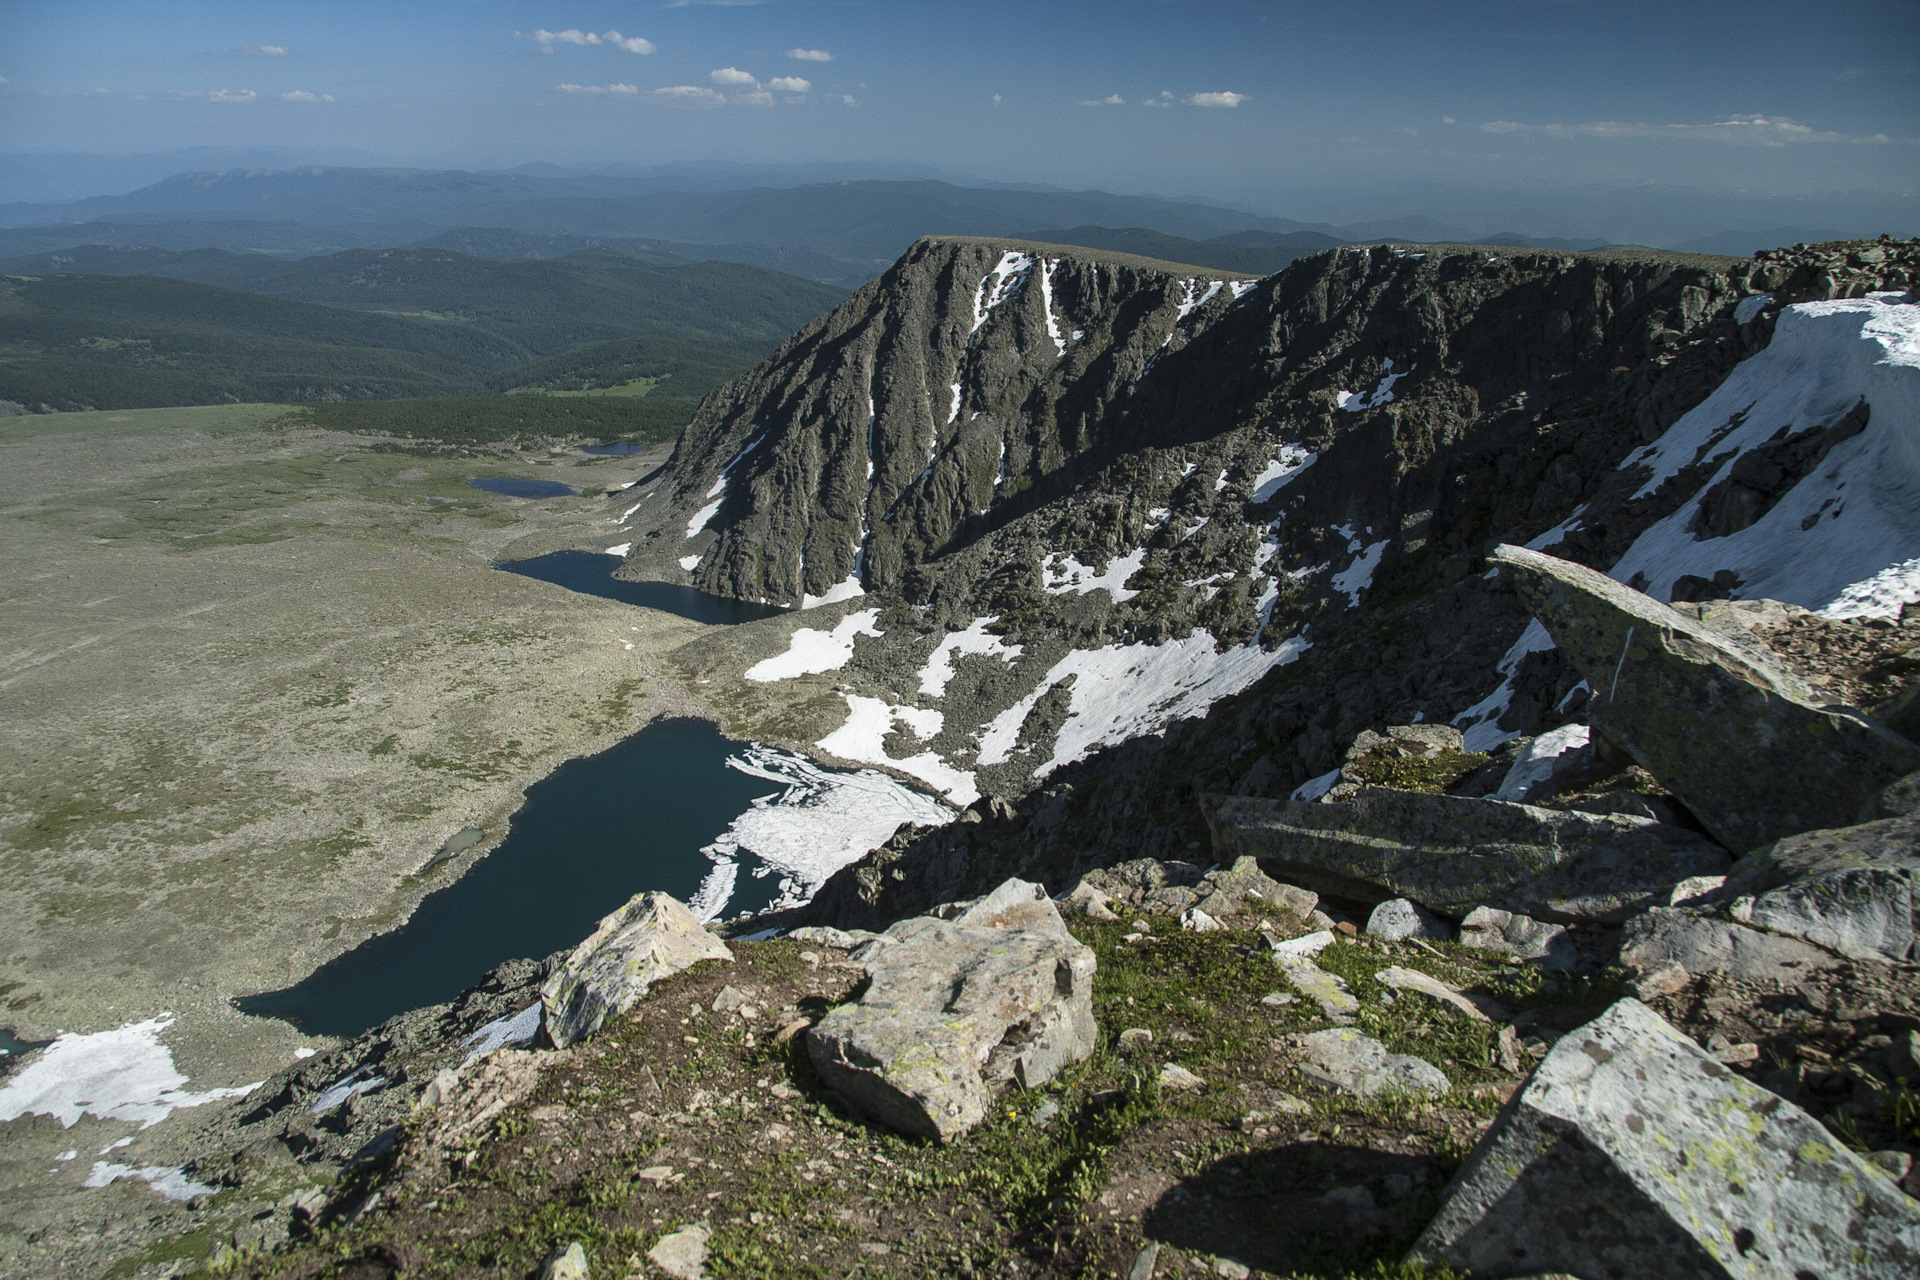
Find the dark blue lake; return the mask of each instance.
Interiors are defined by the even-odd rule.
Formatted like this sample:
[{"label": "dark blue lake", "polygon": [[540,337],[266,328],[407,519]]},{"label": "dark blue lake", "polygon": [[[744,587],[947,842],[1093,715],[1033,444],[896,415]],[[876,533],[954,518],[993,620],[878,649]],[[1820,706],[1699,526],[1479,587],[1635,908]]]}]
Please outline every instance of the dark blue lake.
[{"label": "dark blue lake", "polygon": [[[286,1019],[308,1034],[354,1036],[405,1010],[447,1001],[508,958],[541,958],[585,939],[601,918],[639,892],[659,889],[687,902],[712,866],[701,853],[755,798],[776,794],[780,786],[724,766],[727,757],[742,748],[703,720],[660,721],[599,755],[570,761],[528,789],[525,806],[512,818],[505,840],[452,885],[425,898],[408,923],[390,933],[375,936],[290,988],[236,1000],[243,1012]],[[777,893],[777,879],[741,876],[727,914],[763,909]]]},{"label": "dark blue lake", "polygon": [[789,612],[782,608],[711,595],[680,584],[618,581],[611,576],[622,560],[616,556],[571,549],[521,561],[495,563],[495,568],[532,577],[579,592],[672,613],[703,623],[732,625]]},{"label": "dark blue lake", "polygon": [[507,477],[497,478],[475,478],[468,481],[470,487],[506,496],[524,499],[534,499],[574,495],[576,490],[560,482]]}]

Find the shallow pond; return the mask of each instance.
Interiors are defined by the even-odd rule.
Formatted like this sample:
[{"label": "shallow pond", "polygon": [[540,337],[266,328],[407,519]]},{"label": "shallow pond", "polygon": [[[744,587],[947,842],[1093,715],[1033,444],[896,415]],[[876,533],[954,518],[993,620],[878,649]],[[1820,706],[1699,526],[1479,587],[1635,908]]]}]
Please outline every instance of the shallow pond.
[{"label": "shallow pond", "polygon": [[474,478],[467,482],[470,487],[506,496],[524,499],[535,499],[575,495],[578,491],[560,482],[509,477],[493,478]]},{"label": "shallow pond", "polygon": [[535,578],[576,591],[667,612],[708,624],[736,624],[789,612],[779,606],[760,604],[711,595],[683,585],[652,582],[630,582],[614,579],[612,573],[622,562],[621,557],[588,551],[568,550],[519,561],[495,563],[495,568]]},{"label": "shallow pond", "polygon": [[[715,865],[703,853],[755,799],[782,791],[781,786],[726,765],[744,745],[727,740],[706,721],[660,721],[600,755],[570,761],[528,789],[525,805],[512,819],[506,839],[455,883],[425,898],[405,926],[374,937],[289,988],[235,1001],[247,1013],[285,1018],[309,1034],[354,1036],[401,1012],[450,999],[500,963],[516,957],[539,958],[575,944],[590,934],[600,918],[643,890],[660,890],[690,901]],[[764,908],[779,891],[776,877],[743,877],[728,904],[728,915]]]}]

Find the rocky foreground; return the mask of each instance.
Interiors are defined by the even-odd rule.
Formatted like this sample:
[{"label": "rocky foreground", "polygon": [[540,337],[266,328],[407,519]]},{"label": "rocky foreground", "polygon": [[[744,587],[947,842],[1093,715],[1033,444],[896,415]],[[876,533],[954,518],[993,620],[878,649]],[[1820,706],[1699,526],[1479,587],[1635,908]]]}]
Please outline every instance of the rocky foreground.
[{"label": "rocky foreground", "polygon": [[[1451,726],[1394,726],[1356,738],[1340,776],[1315,800],[1203,797],[1213,865],[1137,858],[1053,887],[1017,879],[875,931],[813,924],[765,940],[723,940],[663,894],[638,896],[570,954],[501,972],[455,1005],[408,1016],[268,1084],[186,1172],[219,1189],[200,1211],[238,1226],[195,1265],[256,1275],[751,1276],[865,1275],[1248,1276],[1906,1277],[1920,1269],[1920,988],[1912,881],[1920,866],[1920,747],[1809,681],[1861,680],[1861,663],[1915,662],[1912,628],[1859,623],[1879,641],[1817,673],[1770,627],[1728,623],[1795,616],[1772,602],[1677,610],[1565,560],[1505,547],[1492,558],[1597,690],[1586,731],[1470,754]],[[179,1274],[191,1265],[156,1261],[129,1271]]]}]

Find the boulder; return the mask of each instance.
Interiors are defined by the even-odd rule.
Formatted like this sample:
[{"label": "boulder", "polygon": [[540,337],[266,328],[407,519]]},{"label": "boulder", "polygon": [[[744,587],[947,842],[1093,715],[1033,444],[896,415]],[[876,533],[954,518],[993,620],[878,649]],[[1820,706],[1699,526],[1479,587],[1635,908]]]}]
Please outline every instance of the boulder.
[{"label": "boulder", "polygon": [[589,1280],[590,1270],[584,1251],[580,1243],[574,1242],[563,1248],[556,1248],[546,1257],[539,1274],[539,1280]]},{"label": "boulder", "polygon": [[1492,998],[1463,991],[1420,971],[1394,966],[1375,973],[1376,980],[1397,991],[1415,991],[1447,1005],[1475,1021],[1489,1023],[1504,1020],[1511,1016],[1507,1009]]},{"label": "boulder", "polygon": [[1317,906],[1317,895],[1271,879],[1260,867],[1256,859],[1242,855],[1227,869],[1207,873],[1194,888],[1200,897],[1194,908],[1217,920],[1227,920],[1253,909],[1277,910],[1304,917]]},{"label": "boulder", "polygon": [[1441,1208],[1407,1256],[1409,1266],[1449,1266],[1486,1276],[1521,1276],[1560,1271],[1591,1280],[1640,1280],[1645,1277],[1908,1277],[1920,1273],[1920,1207],[1789,1102],[1736,1076],[1640,1002],[1628,998],[1559,1040],[1444,1191]]},{"label": "boulder", "polygon": [[1575,967],[1578,958],[1574,941],[1565,926],[1540,922],[1526,915],[1480,905],[1467,914],[1461,924],[1459,942],[1464,946],[1510,954],[1524,960],[1537,961],[1544,969],[1569,969]]},{"label": "boulder", "polygon": [[1365,930],[1367,935],[1389,941],[1399,941],[1411,938],[1439,941],[1451,941],[1453,931],[1444,920],[1405,898],[1395,898],[1379,904],[1370,915]]},{"label": "boulder", "polygon": [[595,932],[579,944],[541,989],[546,1031],[555,1045],[564,1048],[596,1032],[608,1016],[627,1011],[656,982],[703,960],[731,961],[733,957],[725,943],[710,932],[686,906],[663,892],[641,893],[601,920]]},{"label": "boulder", "polygon": [[1723,893],[1751,896],[1752,902],[1739,904],[1739,914],[1753,924],[1803,938],[1857,959],[1900,960],[1911,954],[1920,925],[1920,895],[1914,885],[1920,878],[1920,813],[1787,837],[1741,859],[1733,868]]},{"label": "boulder", "polygon": [[1338,1023],[1350,1022],[1359,1010],[1359,1003],[1340,976],[1322,969],[1310,958],[1275,951],[1274,958],[1277,966],[1291,986],[1319,1006],[1325,1016]]},{"label": "boulder", "polygon": [[1557,811],[1516,803],[1368,787],[1341,803],[1297,803],[1257,798],[1208,796],[1202,805],[1221,855],[1254,855],[1266,868],[1326,893],[1365,900],[1404,897],[1456,918],[1481,903],[1547,920],[1618,922],[1652,902],[1665,901],[1669,886],[1690,876],[1724,874],[1730,862],[1725,852],[1694,832],[1636,817]]},{"label": "boulder", "polygon": [[1838,962],[1824,951],[1793,938],[1774,935],[1734,922],[1684,909],[1655,908],[1628,922],[1622,933],[1620,963],[1644,975],[1675,965],[1691,974],[1720,973],[1751,981],[1769,980],[1796,987],[1810,973],[1835,966]]},{"label": "boulder", "polygon": [[908,1134],[946,1139],[981,1121],[993,1090],[1011,1079],[1026,1088],[1038,1087],[1069,1063],[1092,1055],[1096,1034],[1091,998],[1094,952],[1071,937],[1043,887],[1012,878],[951,920],[923,916],[896,923],[885,934],[894,940],[863,961],[871,982],[859,1001],[834,1008],[806,1033],[811,1058],[822,1079],[862,1113]]},{"label": "boulder", "polygon": [[1850,823],[1888,784],[1920,767],[1920,748],[1854,708],[1832,703],[1754,644],[1739,644],[1722,632],[1582,565],[1505,544],[1492,557],[1594,692],[1589,708],[1595,732],[1623,749],[1671,790],[1721,843],[1740,853],[1795,833]]},{"label": "boulder", "polygon": [[663,1272],[676,1280],[704,1280],[706,1261],[712,1232],[705,1224],[693,1224],[661,1237],[648,1252],[647,1258]]},{"label": "boulder", "polygon": [[1419,1057],[1391,1054],[1381,1042],[1349,1028],[1337,1028],[1298,1036],[1294,1040],[1304,1059],[1300,1070],[1317,1083],[1365,1099],[1389,1095],[1438,1098],[1449,1090],[1450,1082],[1442,1071]]}]

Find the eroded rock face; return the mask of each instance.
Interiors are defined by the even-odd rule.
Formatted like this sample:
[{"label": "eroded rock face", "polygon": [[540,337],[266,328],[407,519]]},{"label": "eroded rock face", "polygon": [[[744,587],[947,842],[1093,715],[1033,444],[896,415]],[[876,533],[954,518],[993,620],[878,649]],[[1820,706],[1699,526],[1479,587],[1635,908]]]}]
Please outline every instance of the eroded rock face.
[{"label": "eroded rock face", "polygon": [[1636,1280],[1643,1277],[1906,1277],[1920,1272],[1920,1206],[1833,1139],[1817,1121],[1784,1100],[1734,1075],[1640,1002],[1629,999],[1560,1039],[1448,1187],[1441,1209],[1408,1255],[1409,1263],[1455,1266],[1480,1275],[1517,1276],[1560,1270],[1591,1280]]},{"label": "eroded rock face", "polygon": [[[1739,908],[1742,919],[1776,932],[1791,934],[1857,959],[1900,960],[1911,954],[1920,925],[1920,905],[1915,902],[1914,881],[1920,877],[1920,814],[1911,814],[1846,827],[1806,832],[1779,841],[1740,860],[1729,877],[1725,892],[1753,897]],[[1898,795],[1913,782],[1905,779],[1884,790],[1877,804],[1888,806],[1887,791]]]},{"label": "eroded rock face", "polygon": [[1502,545],[1492,559],[1512,578],[1522,597],[1595,692],[1589,708],[1595,730],[1617,744],[1681,798],[1715,837],[1738,854],[1795,833],[1847,824],[1887,785],[1920,766],[1920,748],[1848,706],[1832,703],[1754,644],[1738,644],[1726,634],[1584,566],[1518,547]]},{"label": "eroded rock face", "polygon": [[602,919],[595,932],[579,944],[547,982],[541,993],[547,1033],[555,1045],[563,1048],[596,1032],[609,1016],[626,1011],[656,982],[703,960],[732,961],[732,955],[725,943],[709,932],[685,905],[668,895],[656,892],[637,895],[622,907]]},{"label": "eroded rock face", "polygon": [[1091,1001],[1094,952],[1071,937],[1043,888],[1014,878],[948,921],[929,915],[899,922],[885,933],[893,941],[864,953],[870,984],[859,1002],[838,1006],[808,1032],[808,1050],[822,1079],[865,1114],[903,1132],[945,1140],[981,1121],[994,1089],[1012,1079],[1028,1089],[1045,1083],[1067,1064],[1092,1055],[1096,1031]]},{"label": "eroded rock face", "polygon": [[1498,801],[1367,787],[1346,803],[1298,803],[1238,797],[1209,798],[1204,806],[1221,854],[1252,854],[1271,871],[1334,894],[1376,899],[1401,896],[1457,918],[1481,903],[1547,920],[1616,922],[1664,895],[1671,885],[1690,876],[1724,874],[1729,862],[1726,853],[1692,832],[1631,816],[1558,811]]}]

